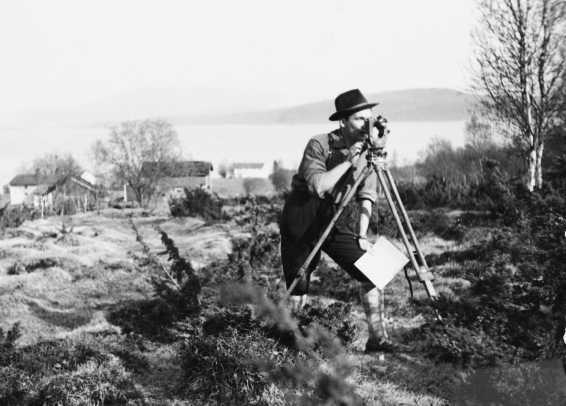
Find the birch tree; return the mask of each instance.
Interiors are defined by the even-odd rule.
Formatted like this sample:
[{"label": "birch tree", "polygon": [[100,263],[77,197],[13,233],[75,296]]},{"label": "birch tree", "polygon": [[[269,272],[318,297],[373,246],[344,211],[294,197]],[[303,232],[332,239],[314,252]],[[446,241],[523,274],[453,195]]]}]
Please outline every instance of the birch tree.
[{"label": "birch tree", "polygon": [[563,119],[566,70],[565,65],[565,48],[566,44],[565,27],[566,2],[562,0],[478,0],[481,21],[474,35],[476,50],[473,88],[480,97],[481,103],[490,116],[506,128],[506,132],[521,150],[525,161],[525,185],[531,191],[541,187],[543,181],[542,164],[545,136]]}]

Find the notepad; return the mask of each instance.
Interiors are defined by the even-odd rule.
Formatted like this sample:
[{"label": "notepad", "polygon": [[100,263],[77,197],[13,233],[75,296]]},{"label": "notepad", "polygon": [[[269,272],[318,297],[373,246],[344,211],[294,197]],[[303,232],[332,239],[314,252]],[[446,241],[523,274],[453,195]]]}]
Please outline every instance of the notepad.
[{"label": "notepad", "polygon": [[394,277],[409,261],[406,255],[402,252],[386,238],[381,236],[377,240],[370,250],[360,257],[354,264],[378,289],[383,289]]}]

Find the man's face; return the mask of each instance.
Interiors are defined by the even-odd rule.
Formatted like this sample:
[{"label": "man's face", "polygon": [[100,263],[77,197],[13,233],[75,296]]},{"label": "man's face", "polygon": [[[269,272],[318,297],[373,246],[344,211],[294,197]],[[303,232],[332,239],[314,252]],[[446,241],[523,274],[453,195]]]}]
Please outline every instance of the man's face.
[{"label": "man's face", "polygon": [[344,129],[347,136],[348,136],[354,141],[358,141],[363,140],[364,134],[362,130],[365,123],[372,115],[371,109],[365,109],[352,114],[347,118],[342,120]]}]

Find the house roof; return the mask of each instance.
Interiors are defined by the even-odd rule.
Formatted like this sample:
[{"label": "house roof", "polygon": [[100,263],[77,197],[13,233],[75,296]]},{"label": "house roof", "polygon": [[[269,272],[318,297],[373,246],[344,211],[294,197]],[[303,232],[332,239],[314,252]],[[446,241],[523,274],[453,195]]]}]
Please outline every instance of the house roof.
[{"label": "house roof", "polygon": [[62,177],[52,176],[39,176],[32,174],[20,174],[13,178],[9,185],[12,186],[38,186],[34,194],[41,195],[47,194],[54,190],[56,186],[60,186],[68,182],[74,183],[84,188],[94,192],[96,190],[94,185],[84,179],[71,175]]},{"label": "house roof", "polygon": [[173,177],[171,178],[194,176],[198,177],[207,176],[213,169],[211,162],[201,161],[180,161],[178,162],[144,162],[142,165],[142,175],[145,177]]},{"label": "house roof", "polygon": [[49,185],[53,185],[58,182],[58,178],[54,176],[40,176],[33,174],[19,174],[12,179],[9,184],[11,186],[28,186]]},{"label": "house roof", "polygon": [[36,195],[41,196],[46,195],[50,193],[54,190],[56,186],[55,185],[41,184],[42,185],[38,185],[36,189],[33,191],[33,195]]},{"label": "house roof", "polygon": [[74,176],[70,176],[66,178],[61,182],[64,183],[65,181],[69,181],[74,183],[92,192],[96,192],[96,189],[94,185],[85,179]]},{"label": "house roof", "polygon": [[261,169],[264,167],[264,163],[263,163],[244,162],[240,163],[235,163],[232,165],[233,169]]}]

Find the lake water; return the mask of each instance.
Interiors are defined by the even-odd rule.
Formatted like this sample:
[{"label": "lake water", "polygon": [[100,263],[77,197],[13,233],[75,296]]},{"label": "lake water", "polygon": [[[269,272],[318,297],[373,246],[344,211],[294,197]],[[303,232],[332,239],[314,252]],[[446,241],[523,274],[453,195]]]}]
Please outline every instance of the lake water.
[{"label": "lake water", "polygon": [[[281,159],[289,169],[297,166],[306,143],[310,137],[334,129],[333,122],[317,124],[293,125],[190,125],[176,126],[185,156],[190,159],[212,161],[215,167],[222,161],[230,162],[264,162],[270,166],[274,159]],[[49,125],[48,124],[25,127],[0,128],[0,185],[6,184],[21,168],[23,164],[30,163],[35,157],[52,152],[73,154],[85,168],[92,169],[91,146],[95,140],[107,136],[109,129],[102,127],[89,127]],[[445,121],[441,122],[399,122],[390,124],[391,132],[388,144],[390,157],[396,156],[399,163],[409,163],[417,159],[420,153],[433,138],[442,138],[450,140],[454,146],[464,145],[464,122],[460,121]]]}]

